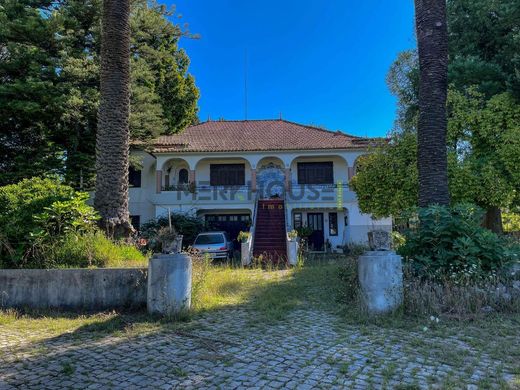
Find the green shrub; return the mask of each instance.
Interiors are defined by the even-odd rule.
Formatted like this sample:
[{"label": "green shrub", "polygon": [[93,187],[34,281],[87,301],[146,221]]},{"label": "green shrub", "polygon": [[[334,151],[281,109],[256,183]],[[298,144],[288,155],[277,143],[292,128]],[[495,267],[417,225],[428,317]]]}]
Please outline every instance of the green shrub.
[{"label": "green shrub", "polygon": [[505,264],[519,258],[517,250],[508,245],[506,241],[481,225],[483,218],[483,211],[476,206],[468,205],[458,205],[451,207],[433,206],[418,210],[419,223],[415,230],[410,230],[405,233],[406,240],[398,251],[410,264],[416,274],[436,279],[468,280],[491,277]]},{"label": "green shrub", "polygon": [[77,192],[72,188],[61,183],[58,178],[32,178],[23,180],[16,184],[0,187],[0,268],[32,268],[45,266],[40,253],[55,241],[60,241],[66,234],[90,232],[94,230],[97,216],[92,207],[86,204],[87,194]]},{"label": "green shrub", "polygon": [[45,247],[41,252],[40,256],[44,259],[44,265],[55,268],[68,267],[78,268],[93,267],[122,267],[145,266],[147,263],[147,257],[143,254],[133,245],[122,242],[114,242],[99,231],[79,235],[73,234],[66,235],[63,239]]},{"label": "green shrub", "polygon": [[96,222],[99,218],[97,212],[90,206],[85,203],[90,196],[86,193],[76,192],[71,199],[53,202],[49,207],[45,207],[42,213],[34,215],[34,220],[40,229],[33,233],[41,236],[54,237],[71,233],[76,234],[82,234],[92,232],[96,229]]},{"label": "green shrub", "polygon": [[[183,235],[183,246],[191,246],[198,234],[204,230],[204,222],[199,218],[183,214],[173,213],[171,215],[171,223],[174,230],[179,234]],[[156,242],[160,229],[168,226],[168,217],[160,217],[143,224],[140,229],[140,235],[144,238],[150,240],[149,245],[149,249],[155,251],[159,251],[159,249]]]},{"label": "green shrub", "polygon": [[503,212],[502,216],[504,231],[507,232],[520,232],[520,214],[511,212]]}]

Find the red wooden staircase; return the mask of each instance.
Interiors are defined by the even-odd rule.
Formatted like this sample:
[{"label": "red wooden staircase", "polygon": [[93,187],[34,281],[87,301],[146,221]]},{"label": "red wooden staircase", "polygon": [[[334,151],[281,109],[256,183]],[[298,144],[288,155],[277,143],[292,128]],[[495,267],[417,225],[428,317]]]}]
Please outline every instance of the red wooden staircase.
[{"label": "red wooden staircase", "polygon": [[285,208],[284,201],[280,199],[271,199],[267,200],[258,200],[256,223],[254,238],[253,256],[257,257],[262,256],[263,261],[273,262],[274,263],[285,262],[287,257],[285,218]]}]

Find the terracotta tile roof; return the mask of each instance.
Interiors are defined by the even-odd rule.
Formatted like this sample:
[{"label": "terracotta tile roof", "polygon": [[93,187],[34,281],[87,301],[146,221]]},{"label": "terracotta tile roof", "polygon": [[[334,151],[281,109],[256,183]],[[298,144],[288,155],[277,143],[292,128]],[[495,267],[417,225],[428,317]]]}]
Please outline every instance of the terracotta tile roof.
[{"label": "terracotta tile roof", "polygon": [[335,132],[316,127],[299,124],[284,120],[258,120],[222,121],[208,121],[186,128],[182,133],[173,135],[159,137],[154,143],[154,152],[158,153],[165,152],[214,152],[292,150],[348,149],[366,148],[378,140],[374,138],[364,138],[345,134],[339,131]]}]

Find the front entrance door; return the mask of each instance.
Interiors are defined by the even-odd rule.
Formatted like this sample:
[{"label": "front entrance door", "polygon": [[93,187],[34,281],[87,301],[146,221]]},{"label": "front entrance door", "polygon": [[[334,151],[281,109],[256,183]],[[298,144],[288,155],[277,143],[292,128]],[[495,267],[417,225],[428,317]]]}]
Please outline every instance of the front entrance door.
[{"label": "front entrance door", "polygon": [[312,233],[309,237],[309,249],[315,251],[323,251],[324,243],[324,232],[323,217],[323,213],[307,213],[307,224],[310,229],[312,229]]},{"label": "front entrance door", "polygon": [[257,187],[259,191],[261,199],[277,198],[281,197],[284,191],[285,175],[283,170],[281,166],[271,162],[266,165],[264,165],[258,168],[256,177]]}]

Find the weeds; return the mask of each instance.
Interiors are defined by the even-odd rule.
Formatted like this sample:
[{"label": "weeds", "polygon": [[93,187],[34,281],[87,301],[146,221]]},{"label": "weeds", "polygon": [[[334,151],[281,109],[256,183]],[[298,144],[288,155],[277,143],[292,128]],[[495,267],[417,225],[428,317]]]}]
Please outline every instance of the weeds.
[{"label": "weeds", "polygon": [[520,313],[520,300],[513,298],[505,289],[510,283],[506,280],[496,277],[484,281],[470,280],[462,283],[448,279],[441,281],[434,281],[416,277],[405,267],[404,292],[404,312],[409,315],[423,317],[434,315],[445,319],[468,320],[486,316],[492,312],[507,313]]},{"label": "weeds", "polygon": [[[338,271],[338,277],[341,287],[338,291],[338,301],[343,305],[350,318],[355,318],[360,321],[373,321],[380,323],[389,320],[423,319],[432,317],[438,321],[440,316],[444,321],[448,319],[459,320],[472,320],[485,317],[491,313],[520,313],[520,299],[516,299],[507,291],[512,291],[512,281],[496,276],[487,280],[467,280],[463,283],[446,278],[442,281],[435,281],[415,276],[410,267],[404,266],[404,303],[402,308],[386,317],[375,317],[370,319],[362,304],[357,269],[357,259],[352,257],[343,262]],[[433,325],[429,322],[427,328]]]},{"label": "weeds", "polygon": [[75,370],[74,366],[70,363],[64,363],[62,366],[62,371],[61,371],[63,375],[70,376],[75,372]]}]

